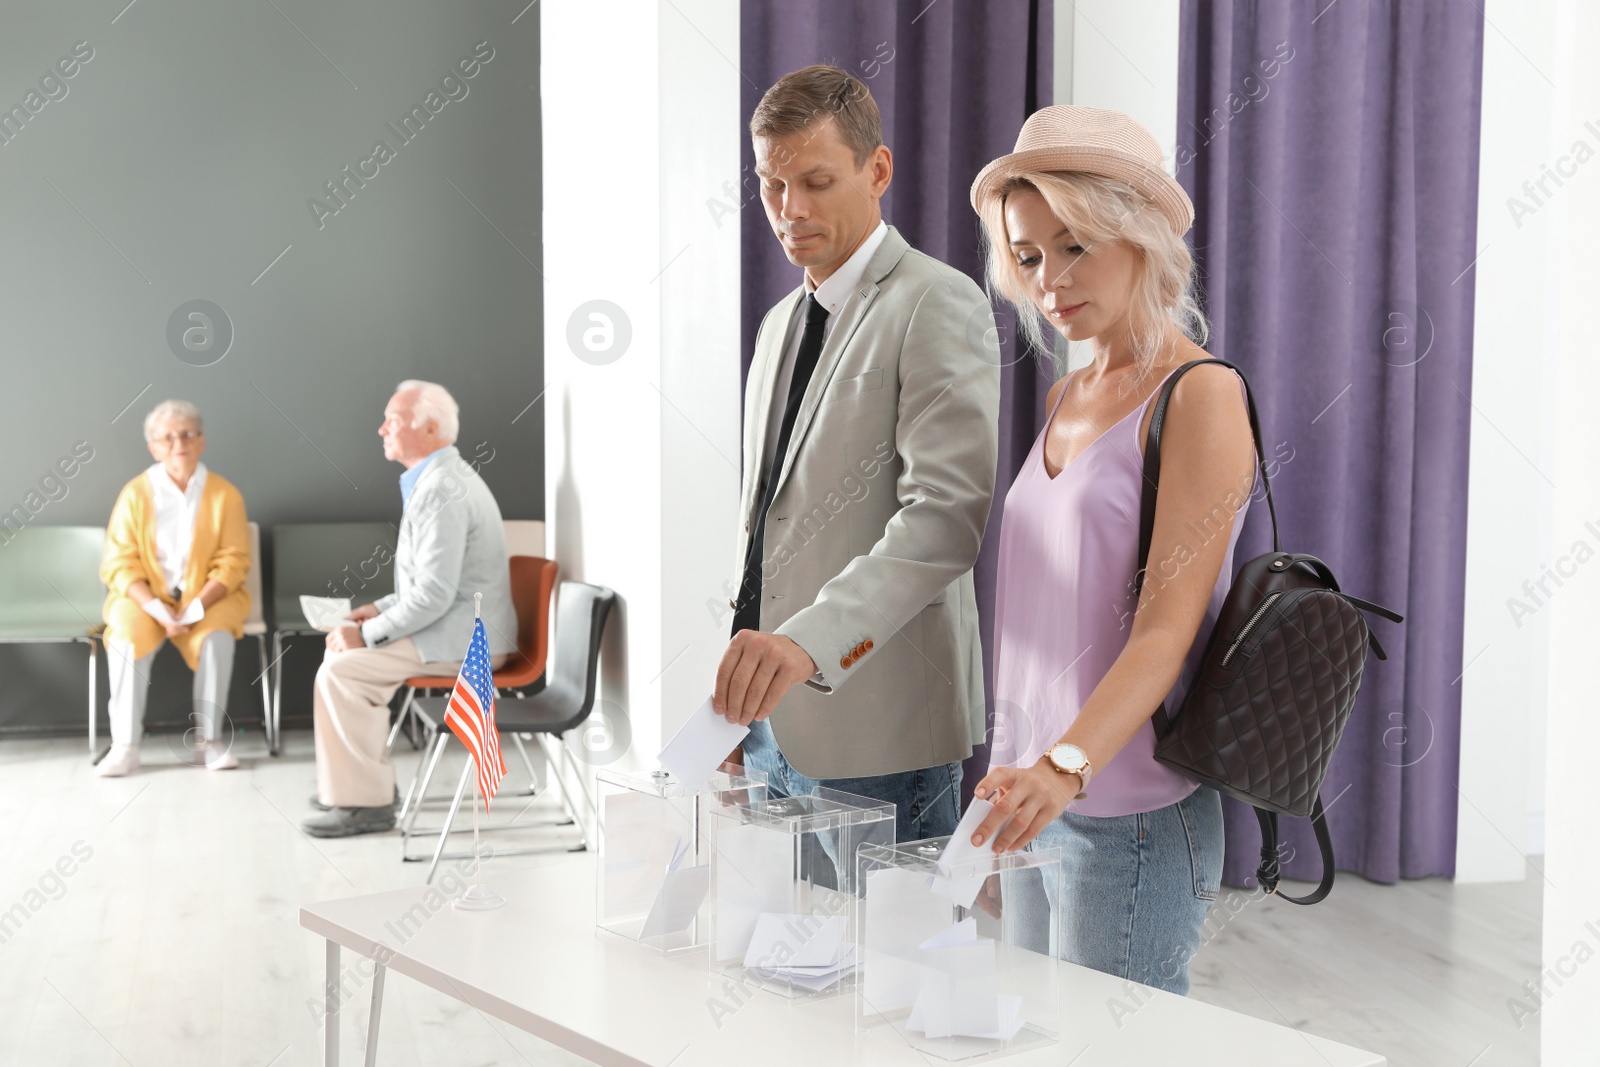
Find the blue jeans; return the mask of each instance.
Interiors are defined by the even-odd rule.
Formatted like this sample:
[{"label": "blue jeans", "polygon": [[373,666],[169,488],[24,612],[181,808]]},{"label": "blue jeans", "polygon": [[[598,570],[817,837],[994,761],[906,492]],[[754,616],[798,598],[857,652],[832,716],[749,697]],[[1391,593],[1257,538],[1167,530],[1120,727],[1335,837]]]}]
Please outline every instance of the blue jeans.
[{"label": "blue jeans", "polygon": [[771,796],[804,796],[817,785],[896,805],[896,841],[901,843],[952,834],[960,818],[960,788],[962,769],[960,762],[879,776],[817,780],[801,774],[784,759],[767,722],[754,722],[743,746],[746,767],[767,774]]},{"label": "blue jeans", "polygon": [[1068,812],[1045,828],[1028,848],[1061,847],[1063,858],[1062,899],[1042,877],[1012,876],[1002,903],[1008,938],[1035,951],[1049,952],[1067,961],[1181,995],[1189,991],[1189,963],[1201,944],[1203,924],[1219,889],[1225,847],[1220,795],[1202,785],[1182,801],[1153,811],[1114,817],[1094,817]]}]

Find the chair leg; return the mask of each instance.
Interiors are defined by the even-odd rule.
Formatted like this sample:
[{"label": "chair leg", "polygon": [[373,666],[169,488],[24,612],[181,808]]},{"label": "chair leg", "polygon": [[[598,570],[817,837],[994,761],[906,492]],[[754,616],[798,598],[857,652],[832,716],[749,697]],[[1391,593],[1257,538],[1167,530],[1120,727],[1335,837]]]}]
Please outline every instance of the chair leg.
[{"label": "chair leg", "polygon": [[260,683],[262,687],[263,715],[263,731],[269,753],[273,750],[275,744],[272,723],[272,698],[268,667],[266,634],[256,634],[258,645],[258,657],[260,668]]},{"label": "chair leg", "polygon": [[98,673],[97,644],[95,638],[91,637],[87,641],[89,654],[88,673],[88,746],[91,763],[97,763],[97,677]]},{"label": "chair leg", "polygon": [[515,733],[511,734],[527,770],[530,783],[530,789],[526,795],[531,797],[537,795],[539,791],[539,779],[521,735]]},{"label": "chair leg", "polygon": [[[392,752],[395,741],[408,716],[412,711],[412,707],[416,692],[415,688],[408,687],[400,712],[395,721],[388,736],[386,747],[388,751]],[[413,747],[417,747],[414,742]]]},{"label": "chair leg", "polygon": [[[589,811],[593,809],[593,804],[582,778],[582,773],[565,742],[565,735],[538,734],[537,736],[551,771],[550,780],[557,785],[562,806],[572,824],[576,827],[580,837],[580,843],[569,851],[585,851],[588,846],[586,825],[573,800],[581,796]],[[560,762],[564,768],[564,773],[557,773],[557,756],[550,754],[552,744],[559,750]]]},{"label": "chair leg", "polygon": [[408,793],[409,807],[403,814],[402,830],[403,848],[404,854],[404,840],[410,836],[429,784],[449,739],[449,731],[438,729],[432,742],[434,746],[431,758],[426,760],[426,770],[417,784],[414,794]]},{"label": "chair leg", "polygon": [[470,758],[465,765],[449,811],[439,834],[439,839],[424,884],[430,884],[443,854],[454,819],[461,804],[462,798],[473,770],[473,765]]},{"label": "chair leg", "polygon": [[283,642],[283,635],[279,632],[274,632],[273,639],[272,684],[272,724],[269,745],[269,756],[275,757],[281,754],[281,712]]}]

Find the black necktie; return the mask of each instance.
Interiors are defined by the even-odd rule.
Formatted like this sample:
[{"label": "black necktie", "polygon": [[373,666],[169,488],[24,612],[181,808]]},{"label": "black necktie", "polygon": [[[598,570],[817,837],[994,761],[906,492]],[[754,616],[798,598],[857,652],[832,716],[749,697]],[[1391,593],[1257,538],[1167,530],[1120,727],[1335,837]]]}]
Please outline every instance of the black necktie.
[{"label": "black necktie", "polygon": [[732,634],[745,629],[759,630],[765,524],[799,409],[819,359],[823,344],[825,325],[829,312],[809,293],[804,301],[805,323],[777,439],[764,477],[760,503],[747,550],[747,558],[734,616]]}]

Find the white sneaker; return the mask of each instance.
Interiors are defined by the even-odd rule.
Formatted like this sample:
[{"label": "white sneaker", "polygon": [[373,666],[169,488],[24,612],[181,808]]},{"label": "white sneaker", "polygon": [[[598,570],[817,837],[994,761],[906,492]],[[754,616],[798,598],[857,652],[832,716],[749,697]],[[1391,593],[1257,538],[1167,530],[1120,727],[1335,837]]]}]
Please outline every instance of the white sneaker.
[{"label": "white sneaker", "polygon": [[99,777],[119,777],[129,775],[140,767],[139,745],[113,745],[107,754],[96,767],[95,772]]},{"label": "white sneaker", "polygon": [[204,744],[201,754],[201,761],[206,769],[214,771],[236,769],[239,765],[238,759],[231,751],[231,747],[220,741],[209,741]]}]

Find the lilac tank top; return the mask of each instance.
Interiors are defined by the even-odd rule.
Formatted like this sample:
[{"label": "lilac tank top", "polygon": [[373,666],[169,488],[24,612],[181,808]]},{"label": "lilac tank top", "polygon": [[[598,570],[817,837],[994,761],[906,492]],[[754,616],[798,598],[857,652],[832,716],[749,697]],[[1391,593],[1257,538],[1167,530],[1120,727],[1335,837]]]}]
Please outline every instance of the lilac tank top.
[{"label": "lilac tank top", "polygon": [[[1065,386],[1004,501],[998,556],[994,649],[995,720],[991,751],[991,766],[1029,766],[1061,737],[1126,645],[1137,605],[1132,586],[1137,564],[1142,476],[1141,423],[1160,386],[1140,406],[1100,436],[1051,480],[1044,463],[1044,439],[1066,390]],[[1181,801],[1198,786],[1194,780],[1154,759],[1155,732],[1148,718],[1127,745],[1104,767],[1097,767],[1086,797],[1071,806],[1075,813],[1105,817],[1150,811]],[[1165,706],[1175,712],[1188,688],[1234,575],[1234,547],[1249,504],[1248,498],[1235,517],[1224,562],[1199,631]],[[1192,529],[1190,544],[1222,532]],[[1161,561],[1152,558],[1147,583],[1158,581]]]}]

